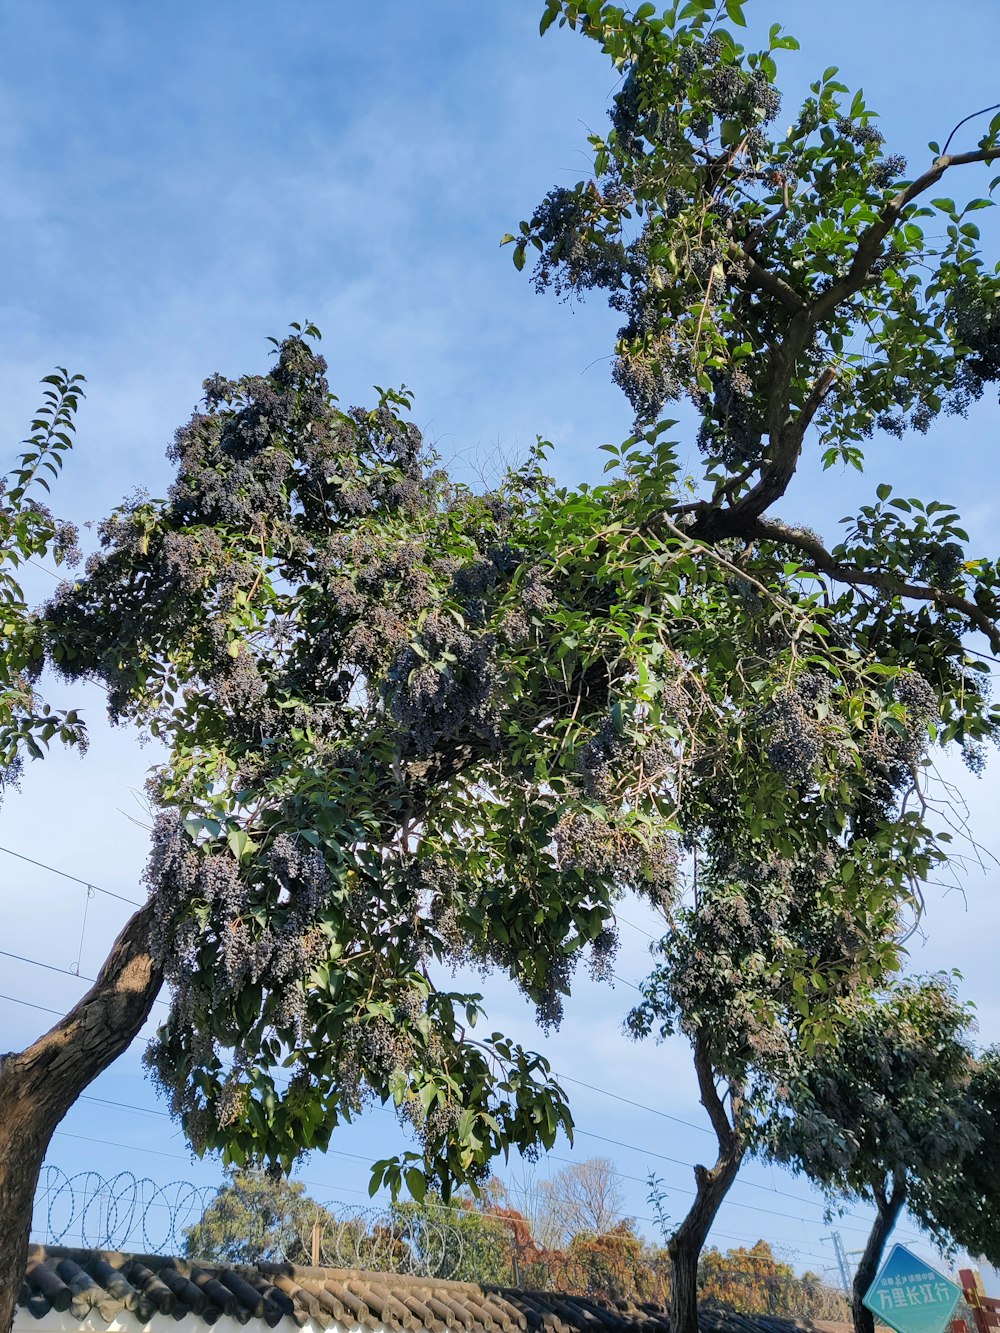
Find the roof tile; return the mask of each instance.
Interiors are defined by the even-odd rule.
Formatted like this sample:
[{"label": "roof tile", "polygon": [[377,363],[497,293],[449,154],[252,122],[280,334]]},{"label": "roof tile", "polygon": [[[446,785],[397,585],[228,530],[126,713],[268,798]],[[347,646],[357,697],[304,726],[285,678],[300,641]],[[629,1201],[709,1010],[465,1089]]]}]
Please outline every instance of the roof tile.
[{"label": "roof tile", "polygon": [[[168,1257],[31,1246],[18,1303],[23,1310],[40,1320],[51,1310],[71,1312],[80,1319],[93,1311],[106,1321],[133,1318],[137,1330],[157,1313],[178,1318],[190,1313],[211,1325],[224,1314],[245,1325],[258,1320],[277,1330],[310,1324],[347,1331],[388,1329],[392,1333],[612,1333],[670,1333],[667,1312],[660,1306],[489,1286],[409,1275],[262,1263],[256,1267]],[[722,1310],[705,1310],[701,1317],[702,1333],[848,1333],[851,1326],[743,1316]]]}]

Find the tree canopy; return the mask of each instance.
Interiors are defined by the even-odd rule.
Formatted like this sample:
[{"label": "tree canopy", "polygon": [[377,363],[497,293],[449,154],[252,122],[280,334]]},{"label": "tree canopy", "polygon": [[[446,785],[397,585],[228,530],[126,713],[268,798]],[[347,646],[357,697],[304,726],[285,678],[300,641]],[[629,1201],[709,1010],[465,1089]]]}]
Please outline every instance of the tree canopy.
[{"label": "tree canopy", "polygon": [[72,564],[79,556],[77,527],[56,519],[41,497],[59,475],[65,453],[72,446],[76,412],[82,393],[82,377],[60,369],[45,378],[43,402],[37,411],[15,467],[0,482],[0,612],[3,618],[3,649],[0,653],[0,796],[4,787],[17,782],[25,757],[40,758],[53,737],[65,744],[80,746],[86,741],[83,725],[76,710],[54,711],[39,693],[38,682],[45,665],[45,644],[41,626],[29,607],[20,580],[22,566],[31,560],[52,559],[57,565]]},{"label": "tree canopy", "polygon": [[[871,1333],[875,1321],[862,1303],[878,1269],[886,1241],[905,1204],[915,1219],[946,1245],[983,1246],[983,1252],[996,1253],[1000,1236],[982,1225],[974,1190],[968,1190],[968,1216],[954,1203],[967,1189],[955,1187],[993,1134],[984,1132],[977,1064],[970,1042],[972,1016],[969,1006],[959,1003],[952,980],[940,976],[898,983],[888,994],[862,1003],[835,1043],[816,1053],[786,1088],[765,1130],[764,1150],[773,1159],[790,1164],[822,1187],[833,1200],[860,1199],[875,1207],[876,1217],[854,1281],[853,1316],[858,1333]],[[995,1200],[996,1185],[986,1187]]]},{"label": "tree canopy", "polygon": [[[668,933],[631,1025],[635,1033],[684,1031],[692,1041],[700,1092],[719,1141],[717,1163],[696,1168],[696,1201],[672,1237],[675,1330],[694,1330],[696,1256],[768,1102],[794,1067],[835,1044],[838,1024],[889,977],[902,957],[903,915],[921,907],[929,870],[947,854],[948,833],[935,833],[927,782],[934,744],[956,743],[975,772],[1000,718],[990,699],[985,649],[999,653],[996,555],[971,552],[957,512],[943,497],[907,498],[880,480],[834,544],[779,515],[808,448],[823,465],[863,468],[872,435],[927,431],[940,416],[964,415],[999,378],[1000,270],[983,254],[977,219],[999,179],[983,172],[1000,154],[1000,115],[958,108],[953,129],[914,175],[877,129],[875,110],[830,67],[814,81],[800,107],[782,112],[778,61],[798,43],[775,22],[762,47],[746,46],[744,0],[699,0],[630,10],[601,0],[545,0],[541,31],[564,26],[597,43],[618,75],[607,132],[590,134],[593,172],[574,186],[557,186],[507,237],[518,270],[534,257],[534,286],[566,297],[603,296],[622,317],[612,373],[635,409],[635,438],[624,450],[654,450],[658,475],[677,466],[664,409],[679,401],[693,409],[701,460],[686,487],[676,486],[646,520],[653,532],[684,536],[700,561],[723,559],[759,607],[758,628],[780,622],[779,600],[811,608],[797,664],[763,713],[741,700],[746,720],[766,720],[766,757],[749,741],[757,774],[784,780],[800,798],[768,829],[745,806],[747,773],[728,786],[728,752],[709,809],[682,826],[690,893],[667,906]],[[844,700],[827,695],[827,665],[841,653],[884,678],[893,710],[843,742],[840,765],[827,758]],[[981,174],[965,204],[935,193],[943,177]],[[798,839],[816,816],[829,820],[824,835]]]},{"label": "tree canopy", "polygon": [[[0,1159],[28,1162],[92,1067],[86,1033],[104,1032],[103,1061],[141,1025],[164,974],[172,1005],[148,1058],[196,1149],[287,1168],[373,1100],[393,1106],[418,1135],[419,1150],[376,1164],[371,1188],[479,1186],[497,1154],[549,1147],[572,1118],[545,1060],[499,1033],[481,1033],[479,997],[441,986],[451,964],[502,971],[536,1004],[542,1024],[557,1023],[580,958],[606,976],[615,944],[615,905],[632,890],[662,909],[669,932],[640,1023],[691,1035],[721,1159],[702,1173],[681,1269],[675,1250],[674,1333],[693,1329],[697,1258],[720,1195],[744,1151],[739,1106],[776,1059],[822,1052],[852,1014],[852,999],[880,989],[901,962],[903,928],[949,849],[925,790],[932,745],[955,743],[975,770],[999,725],[974,632],[1000,654],[997,559],[971,552],[954,508],[941,498],[904,498],[883,480],[833,544],[775,514],[809,447],[828,465],[863,466],[870,433],[927,429],[940,414],[966,411],[996,378],[999,280],[980,251],[977,195],[964,207],[932,193],[945,174],[979,169],[999,155],[1000,120],[960,124],[912,179],[873,126],[874,112],[828,68],[780,133],[777,57],[796,43],[775,24],[762,51],[741,46],[742,0],[622,8],[596,0],[545,0],[541,29],[563,24],[598,42],[622,80],[588,180],[550,192],[510,241],[518,267],[536,252],[535,285],[574,294],[601,290],[623,317],[614,373],[636,409],[636,433],[609,451],[607,482],[560,489],[546,475],[545,443],[482,493],[450,480],[410,419],[409,393],[382,389],[371,408],[339,406],[312,326],[293,326],[266,372],[206,379],[203,398],[170,447],[175,480],[163,499],[137,494],[98,527],[100,547],[36,617],[7,583],[14,634],[5,673],[4,764],[78,721],[38,712],[30,682],[44,657],[71,680],[101,680],[113,714],[167,747],[149,790],[157,810],[147,906],[130,922],[91,994],[37,1045],[0,1065],[0,1108],[50,1094],[49,1051],[83,1052],[41,1126],[9,1115]],[[77,389],[63,376],[5,501],[6,566],[63,539],[17,480],[57,457]],[[685,398],[695,410],[703,463],[687,479],[664,405]],[[9,1206],[0,1212],[0,1252],[19,1250]]]},{"label": "tree canopy", "polygon": [[[50,653],[63,674],[103,679],[115,714],[135,719],[170,748],[151,789],[160,808],[148,878],[155,906],[153,945],[172,987],[172,1012],[150,1056],[196,1146],[289,1165],[373,1097],[393,1102],[424,1138],[406,1181],[476,1181],[506,1146],[550,1145],[569,1112],[543,1061],[495,1034],[473,1041],[477,999],[437,989],[429,966],[472,961],[505,970],[537,1004],[542,1022],[557,1022],[575,961],[587,946],[600,972],[614,945],[614,903],[630,887],[667,906],[676,892],[680,841],[700,842],[722,876],[749,860],[786,885],[828,900],[845,945],[816,972],[807,942],[799,941],[798,970],[819,980],[797,993],[799,1029],[825,1031],[820,995],[840,976],[883,972],[897,957],[890,930],[900,897],[937,855],[929,827],[893,799],[929,721],[919,676],[833,643],[822,591],[783,576],[784,554],[764,549],[740,563],[658,520],[677,479],[665,447],[633,445],[619,481],[570,493],[553,488],[534,457],[485,496],[450,484],[401,412],[406,398],[385,393],[376,409],[341,411],[326,385],[324,361],[298,332],[281,343],[269,374],[206,382],[206,399],[172,447],[178,476],[166,501],[133,500],[99,529],[103,548],[45,610]],[[810,734],[806,755],[789,756],[788,729],[800,717]],[[886,756],[876,776],[856,757],[875,743]],[[387,1163],[373,1179],[399,1185],[401,1164]]]},{"label": "tree canopy", "polygon": [[301,1182],[270,1178],[260,1170],[231,1169],[225,1183],[205,1209],[200,1219],[185,1231],[185,1250],[190,1257],[250,1265],[262,1262],[286,1262],[308,1265],[312,1260],[311,1240],[314,1225],[329,1232],[337,1225],[330,1212],[308,1196]]}]

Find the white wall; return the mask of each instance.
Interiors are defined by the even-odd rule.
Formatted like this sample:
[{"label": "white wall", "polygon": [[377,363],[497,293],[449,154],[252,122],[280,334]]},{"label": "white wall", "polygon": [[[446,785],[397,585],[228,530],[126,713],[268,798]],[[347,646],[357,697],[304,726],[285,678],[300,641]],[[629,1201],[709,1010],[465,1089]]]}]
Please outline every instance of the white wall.
[{"label": "white wall", "polygon": [[[211,1326],[197,1315],[188,1314],[177,1320],[171,1315],[158,1314],[144,1324],[131,1312],[125,1309],[108,1324],[94,1310],[85,1320],[78,1320],[69,1312],[50,1311],[40,1319],[20,1307],[15,1315],[12,1333],[287,1333],[300,1329],[302,1333],[324,1333],[319,1325],[310,1320],[300,1325],[290,1317],[285,1317],[273,1332],[263,1320],[252,1320],[244,1325],[231,1316],[222,1316]],[[333,1324],[326,1333],[341,1333],[339,1325]],[[373,1333],[391,1333],[388,1329],[377,1325]],[[361,1333],[355,1325],[353,1333]]]}]

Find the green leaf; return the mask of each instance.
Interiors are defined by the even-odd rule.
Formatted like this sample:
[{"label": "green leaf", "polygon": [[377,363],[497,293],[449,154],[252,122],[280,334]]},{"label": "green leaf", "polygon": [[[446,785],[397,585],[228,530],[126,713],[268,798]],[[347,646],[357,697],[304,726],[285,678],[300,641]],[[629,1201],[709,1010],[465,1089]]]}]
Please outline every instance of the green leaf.
[{"label": "green leaf", "polygon": [[417,1203],[423,1203],[426,1193],[427,1185],[426,1178],[422,1170],[415,1166],[408,1168],[405,1172],[405,1181],[410,1194]]}]

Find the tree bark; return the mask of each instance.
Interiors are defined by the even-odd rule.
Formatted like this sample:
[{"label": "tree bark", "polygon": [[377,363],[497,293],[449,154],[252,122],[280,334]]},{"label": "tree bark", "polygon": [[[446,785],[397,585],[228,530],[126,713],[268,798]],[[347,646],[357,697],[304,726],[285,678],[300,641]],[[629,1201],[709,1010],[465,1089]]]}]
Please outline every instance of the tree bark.
[{"label": "tree bark", "polygon": [[852,1316],[856,1333],[874,1333],[874,1316],[863,1303],[863,1299],[875,1278],[881,1261],[884,1248],[902,1209],[906,1196],[906,1185],[904,1173],[893,1172],[891,1194],[883,1188],[875,1190],[877,1214],[860,1263],[856,1272],[852,1289]]},{"label": "tree bark", "polygon": [[24,1051],[0,1056],[0,1333],[10,1333],[25,1266],[34,1197],[41,1168],[53,1131],[87,1086],[125,1050],[145,1023],[161,985],[161,971],[147,948],[154,906],[149,902],[132,916],[113,946],[93,986],[65,1017]]},{"label": "tree bark", "polygon": [[695,1166],[696,1196],[689,1211],[667,1244],[671,1260],[671,1288],[670,1321],[671,1333],[698,1333],[698,1265],[701,1252],[717,1213],[737,1175],[745,1153],[745,1143],[738,1126],[741,1095],[737,1088],[730,1086],[732,1123],[719,1094],[706,1042],[697,1036],[694,1043],[695,1065],[702,1103],[709,1115],[719,1146],[717,1160],[711,1169],[701,1165]]}]

